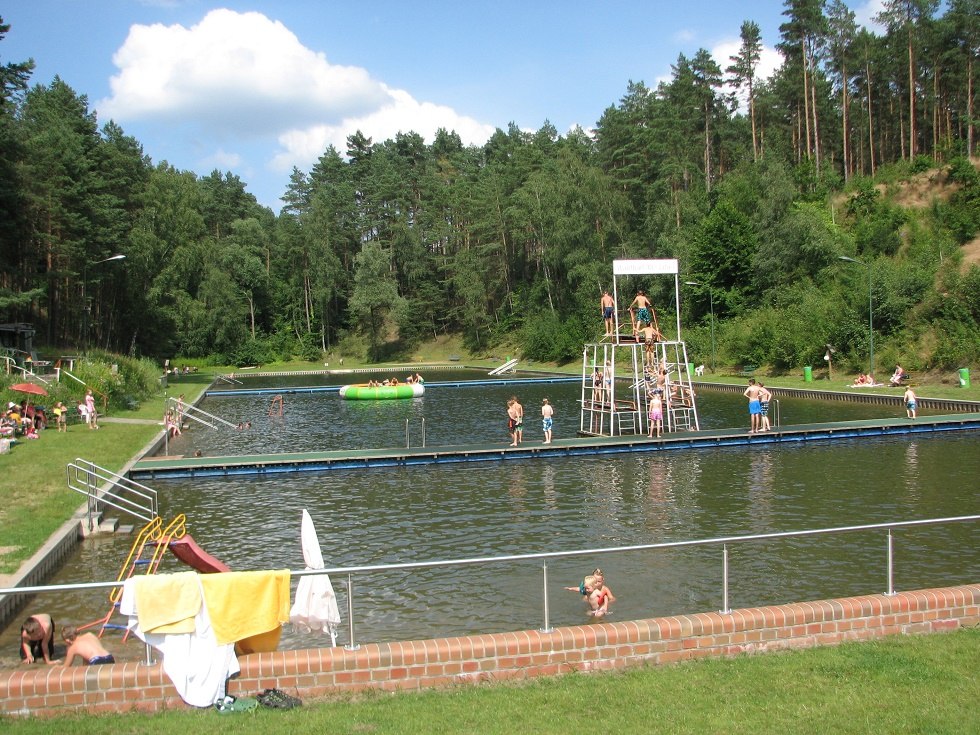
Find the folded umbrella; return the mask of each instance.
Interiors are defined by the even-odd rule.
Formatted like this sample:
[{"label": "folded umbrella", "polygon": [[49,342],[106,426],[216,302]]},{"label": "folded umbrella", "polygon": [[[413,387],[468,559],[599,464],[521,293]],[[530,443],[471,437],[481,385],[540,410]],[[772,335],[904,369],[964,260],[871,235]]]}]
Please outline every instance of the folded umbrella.
[{"label": "folded umbrella", "polygon": [[[335,593],[327,574],[301,576],[297,588],[294,603],[290,611],[290,623],[307,632],[322,631],[331,635],[332,644],[336,646],[337,628],[341,621]],[[301,543],[307,570],[324,569],[324,563],[317,534],[311,517],[305,508],[302,513],[301,530]]]}]

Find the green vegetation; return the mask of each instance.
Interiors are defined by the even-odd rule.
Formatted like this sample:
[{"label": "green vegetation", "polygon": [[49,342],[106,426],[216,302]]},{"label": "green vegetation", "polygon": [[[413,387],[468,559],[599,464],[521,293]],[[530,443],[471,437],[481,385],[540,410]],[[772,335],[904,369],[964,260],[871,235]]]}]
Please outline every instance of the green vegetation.
[{"label": "green vegetation", "polygon": [[862,735],[902,733],[975,733],[980,674],[980,630],[973,628],[950,633],[898,638],[758,656],[699,661],[659,668],[648,667],[621,672],[573,675],[524,682],[465,687],[444,691],[389,694],[373,693],[306,703],[295,711],[260,710],[223,716],[211,711],[177,711],[151,715],[72,716],[50,719],[0,718],[5,733],[100,735],[105,732],[153,734],[178,732],[211,733],[249,732],[273,734],[303,732],[330,733],[532,733],[549,734],[594,729],[624,734],[683,733],[858,733]]},{"label": "green vegetation", "polygon": [[[679,302],[697,362],[707,362],[710,324],[715,321],[719,365],[757,364],[788,372],[821,359],[826,343],[836,347],[839,369],[853,373],[867,365],[869,292],[879,366],[899,361],[914,372],[976,365],[980,356],[980,241],[980,176],[975,165],[977,0],[938,2],[884,2],[880,35],[859,26],[843,2],[787,1],[778,45],[784,63],[771,79],[757,79],[761,43],[758,25],[748,20],[741,26],[741,46],[724,70],[705,49],[678,58],[670,77],[653,88],[635,81],[601,113],[592,134],[576,128],[562,136],[548,121],[533,133],[509,124],[481,146],[463,146],[457,133],[441,129],[429,143],[410,130],[382,142],[351,134],[344,152],[328,147],[309,171],[294,171],[279,214],[258,205],[237,175],[215,171],[204,177],[148,160],[137,141],[111,121],[100,127],[86,97],[57,78],[49,85],[29,87],[33,62],[7,63],[0,76],[0,322],[32,322],[49,357],[90,345],[161,360],[182,354],[202,365],[257,365],[278,361],[409,360],[425,340],[457,335],[470,355],[482,357],[507,349],[532,361],[575,362],[583,344],[599,336],[598,300],[617,258],[678,258],[685,282]],[[643,287],[663,315],[674,309],[670,280],[635,278],[622,281],[621,302]],[[743,102],[735,106],[725,83],[740,89]],[[0,38],[14,30],[0,21]]]}]

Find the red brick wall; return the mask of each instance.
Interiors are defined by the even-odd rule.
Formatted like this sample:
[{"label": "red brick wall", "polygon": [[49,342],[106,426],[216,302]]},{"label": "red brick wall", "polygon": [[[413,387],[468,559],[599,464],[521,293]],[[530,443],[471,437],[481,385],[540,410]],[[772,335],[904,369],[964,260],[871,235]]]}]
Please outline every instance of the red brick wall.
[{"label": "red brick wall", "polygon": [[[390,690],[442,687],[464,683],[615,669],[641,664],[666,664],[695,658],[749,654],[788,648],[803,648],[892,635],[937,632],[980,623],[980,584],[900,593],[893,596],[875,595],[768,607],[733,610],[730,614],[708,613],[561,628],[549,633],[530,631],[466,637],[365,645],[352,652],[340,647],[256,654],[240,658],[241,676],[229,683],[229,694],[250,695],[274,686],[306,700],[336,692],[375,688]],[[92,667],[31,666],[0,673],[0,714],[50,715],[71,710],[110,712],[186,707],[158,664],[122,663]]]}]

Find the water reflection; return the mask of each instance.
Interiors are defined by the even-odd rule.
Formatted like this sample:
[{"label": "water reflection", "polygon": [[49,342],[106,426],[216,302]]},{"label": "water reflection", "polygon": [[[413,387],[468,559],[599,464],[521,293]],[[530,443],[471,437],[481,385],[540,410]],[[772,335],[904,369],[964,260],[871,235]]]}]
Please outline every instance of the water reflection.
[{"label": "water reflection", "polygon": [[[299,538],[301,510],[309,509],[318,530],[326,566],[333,567],[588,549],[976,513],[975,479],[980,473],[980,439],[973,433],[926,437],[882,437],[778,447],[761,446],[504,462],[234,478],[157,481],[164,517],[186,512],[190,531],[203,548],[237,570],[304,567]],[[358,643],[536,628],[543,624],[541,562],[511,562],[493,565],[355,575],[351,595],[343,577],[334,579],[346,627],[348,599],[353,601]],[[216,398],[208,408],[235,417],[239,400],[251,402],[256,428],[252,432],[192,430],[184,433],[189,445],[272,449],[293,441],[312,446],[377,437],[364,427],[373,426],[390,440],[405,430],[401,417],[426,418],[443,441],[469,432],[485,441],[507,442],[502,410],[514,387],[429,390],[424,399],[383,406],[345,402],[328,395],[286,401],[284,420],[262,424],[254,396]],[[618,599],[610,619],[621,620],[717,609],[721,606],[721,548],[699,547],[556,559],[548,562],[551,625],[588,624],[580,597],[560,591],[601,565]],[[730,605],[736,607],[884,591],[885,543],[883,534],[848,535],[731,546]],[[980,564],[973,524],[896,532],[895,586],[901,590],[977,581]],[[119,536],[86,541],[53,582],[114,579],[133,539]],[[32,608],[50,611],[60,623],[90,621],[107,611],[104,591],[39,598]],[[548,385],[519,391],[526,405],[534,405],[537,390],[561,405],[555,436],[575,433],[577,387]],[[703,393],[701,403],[705,424],[734,426],[746,419],[742,396]],[[819,401],[793,401],[783,403],[783,420],[814,421],[831,410]],[[839,417],[854,418],[894,414],[888,407],[829,404]],[[291,649],[324,643],[287,628],[282,645]],[[14,625],[0,636],[0,651],[15,650]],[[168,556],[163,571],[179,571],[180,565]]]}]

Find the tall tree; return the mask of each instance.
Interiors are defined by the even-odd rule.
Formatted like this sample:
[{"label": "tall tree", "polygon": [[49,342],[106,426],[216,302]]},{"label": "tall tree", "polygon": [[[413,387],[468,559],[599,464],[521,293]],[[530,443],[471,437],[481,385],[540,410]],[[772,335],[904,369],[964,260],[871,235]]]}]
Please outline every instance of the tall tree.
[{"label": "tall tree", "polygon": [[759,160],[759,148],[756,124],[755,95],[755,85],[756,71],[760,60],[762,46],[760,25],[752,21],[743,21],[740,32],[741,45],[737,54],[730,59],[732,63],[726,70],[734,87],[740,90],[744,88],[746,93],[746,101],[748,108],[751,125],[753,160]]},{"label": "tall tree", "polygon": [[938,6],[940,0],[885,0],[882,11],[875,16],[875,20],[888,28],[889,33],[904,35],[907,55],[908,87],[908,121],[909,125],[908,140],[908,157],[910,161],[916,154],[916,89],[917,85],[916,62],[916,47],[922,23],[930,19]]},{"label": "tall tree", "polygon": [[826,19],[823,13],[823,0],[785,0],[784,5],[786,10],[782,13],[790,19],[779,27],[784,41],[776,45],[788,59],[800,64],[798,69],[802,79],[802,93],[800,97],[802,104],[802,120],[804,133],[802,149],[804,157],[814,160],[818,174],[820,167],[819,130],[815,98],[814,78],[821,41],[825,34]]},{"label": "tall tree", "polygon": [[404,299],[398,294],[397,285],[392,273],[391,253],[376,242],[366,242],[355,260],[354,284],[349,306],[351,313],[352,321],[366,333],[370,342],[370,356],[374,361],[381,358],[381,350],[389,317],[398,317],[405,307]]},{"label": "tall tree", "polygon": [[840,110],[841,118],[841,147],[843,172],[845,180],[849,178],[853,167],[850,148],[849,89],[851,81],[849,70],[850,55],[857,33],[855,13],[848,8],[842,0],[832,0],[828,10],[829,39],[828,43],[829,63],[831,68],[836,74],[841,96]]},{"label": "tall tree", "polygon": [[[27,88],[34,65],[33,59],[25,62],[9,62],[0,66],[0,318],[19,321],[28,314],[31,303],[37,301],[44,293],[37,283],[28,282],[29,259],[26,249],[27,227],[23,187],[19,174],[19,164],[26,155],[15,115],[17,106]],[[11,29],[0,16],[0,43]]]},{"label": "tall tree", "polygon": [[977,120],[974,114],[977,70],[977,60],[980,56],[980,0],[951,0],[947,14],[951,28],[951,41],[959,56],[962,73],[957,75],[957,79],[962,79],[966,97],[961,115],[966,129],[966,157],[973,157],[975,149],[975,133]]}]

